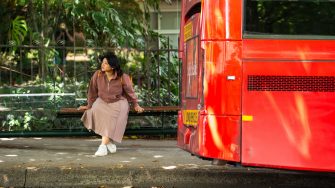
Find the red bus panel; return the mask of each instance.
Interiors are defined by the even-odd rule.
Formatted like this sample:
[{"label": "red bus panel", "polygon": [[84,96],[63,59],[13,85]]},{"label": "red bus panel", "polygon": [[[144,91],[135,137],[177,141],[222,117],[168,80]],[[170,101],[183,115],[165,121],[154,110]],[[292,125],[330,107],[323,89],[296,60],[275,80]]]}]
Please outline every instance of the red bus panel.
[{"label": "red bus panel", "polygon": [[[216,21],[224,22],[226,16],[231,16],[237,13],[239,9],[231,11],[230,7],[237,4],[242,5],[233,1],[226,3],[223,1],[215,1],[215,5],[211,5],[220,16],[218,17],[213,16],[206,12],[202,12],[202,16],[198,23],[205,23],[209,25],[199,25],[199,28],[194,27],[199,14],[193,15],[184,25],[182,36],[184,37],[183,50],[183,72],[182,95],[182,110],[178,117],[178,146],[197,155],[207,158],[213,158],[240,162],[240,137],[241,125],[240,121],[241,107],[241,65],[241,41],[234,41],[237,37],[227,40],[227,37],[237,36],[241,35],[240,22],[222,27]],[[199,72],[198,76],[199,80],[197,98],[193,94],[194,86],[190,72],[192,72],[190,59],[187,53],[192,45],[190,38],[197,38],[201,41],[201,49],[198,44],[198,49],[191,49],[199,53]],[[194,23],[192,27],[202,31],[210,25],[216,24],[217,28],[206,33],[202,32],[206,36],[199,36],[197,30],[193,30],[193,35],[189,38],[187,31],[191,22]],[[184,120],[189,116],[185,113],[191,110],[198,110],[198,120],[196,124],[191,126],[186,123],[190,122]],[[207,1],[203,1],[202,10],[206,10],[205,6],[210,5]],[[235,17],[241,20],[241,15]],[[229,35],[234,32],[238,35]]]},{"label": "red bus panel", "polygon": [[241,40],[242,32],[241,28],[242,18],[242,2],[239,0],[216,0],[214,1],[207,0],[203,1],[202,12],[201,31],[202,29],[202,40],[227,40],[225,39],[232,40]]},{"label": "red bus panel", "polygon": [[308,40],[304,41],[285,40],[270,40],[265,43],[261,40],[254,40],[250,39],[243,41],[243,80],[242,113],[246,116],[253,117],[242,122],[242,164],[247,165],[264,166],[293,169],[335,171],[335,145],[331,143],[335,142],[335,69],[334,54],[331,49],[335,49],[335,44],[331,41]]},{"label": "red bus panel", "polygon": [[203,42],[205,49],[205,68],[204,91],[205,104],[208,114],[223,115],[241,115],[241,83],[242,79],[241,64],[241,41],[216,41],[214,42]]}]

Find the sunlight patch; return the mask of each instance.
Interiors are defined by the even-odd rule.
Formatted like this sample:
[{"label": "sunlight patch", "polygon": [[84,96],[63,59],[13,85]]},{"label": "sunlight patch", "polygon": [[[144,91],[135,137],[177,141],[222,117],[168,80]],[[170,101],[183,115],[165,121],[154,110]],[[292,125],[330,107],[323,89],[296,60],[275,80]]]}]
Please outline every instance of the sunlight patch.
[{"label": "sunlight patch", "polygon": [[58,155],[65,155],[69,153],[59,152],[55,154]]},{"label": "sunlight patch", "polygon": [[3,175],[3,179],[6,184],[9,180],[7,175]]},{"label": "sunlight patch", "polygon": [[28,170],[38,171],[37,170],[39,169],[37,167],[31,166],[26,168]]},{"label": "sunlight patch", "polygon": [[170,170],[177,168],[176,166],[162,166],[163,169]]},{"label": "sunlight patch", "polygon": [[66,166],[61,166],[60,169],[65,170],[71,170],[73,168]]},{"label": "sunlight patch", "polygon": [[17,157],[19,155],[12,154],[8,154],[10,155],[6,155],[4,156],[11,157]]},{"label": "sunlight patch", "polygon": [[11,141],[17,139],[15,138],[0,138],[1,141]]},{"label": "sunlight patch", "polygon": [[160,155],[154,155],[154,158],[162,158],[164,156]]}]

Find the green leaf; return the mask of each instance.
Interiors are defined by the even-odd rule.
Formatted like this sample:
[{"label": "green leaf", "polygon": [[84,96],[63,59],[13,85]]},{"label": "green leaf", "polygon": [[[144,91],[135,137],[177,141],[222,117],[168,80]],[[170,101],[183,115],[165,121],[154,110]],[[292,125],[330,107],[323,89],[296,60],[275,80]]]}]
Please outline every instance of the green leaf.
[{"label": "green leaf", "polygon": [[24,39],[27,34],[28,30],[26,21],[25,21],[24,17],[20,16],[18,16],[13,20],[11,21],[10,36],[9,40],[14,40],[16,43],[16,45],[20,45]]}]

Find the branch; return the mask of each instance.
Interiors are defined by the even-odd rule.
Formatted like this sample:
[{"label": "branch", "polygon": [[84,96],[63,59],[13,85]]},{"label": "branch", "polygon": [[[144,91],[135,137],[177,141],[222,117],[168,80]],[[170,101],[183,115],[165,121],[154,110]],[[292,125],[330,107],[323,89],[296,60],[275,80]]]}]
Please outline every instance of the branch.
[{"label": "branch", "polygon": [[0,66],[0,69],[8,70],[14,72],[15,72],[19,74],[21,74],[25,76],[30,77],[31,75],[26,74],[22,72],[9,68],[4,66]]}]

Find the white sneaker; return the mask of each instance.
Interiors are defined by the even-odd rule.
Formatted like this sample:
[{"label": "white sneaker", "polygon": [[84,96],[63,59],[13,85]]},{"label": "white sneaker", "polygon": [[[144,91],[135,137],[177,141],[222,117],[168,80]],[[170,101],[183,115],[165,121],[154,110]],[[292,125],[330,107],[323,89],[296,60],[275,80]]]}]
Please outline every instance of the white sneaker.
[{"label": "white sneaker", "polygon": [[105,145],[100,145],[98,149],[95,154],[95,156],[104,156],[108,154],[107,151],[107,146]]},{"label": "white sneaker", "polygon": [[111,143],[112,142],[110,142],[106,145],[110,153],[115,153],[116,151],[116,145]]}]

